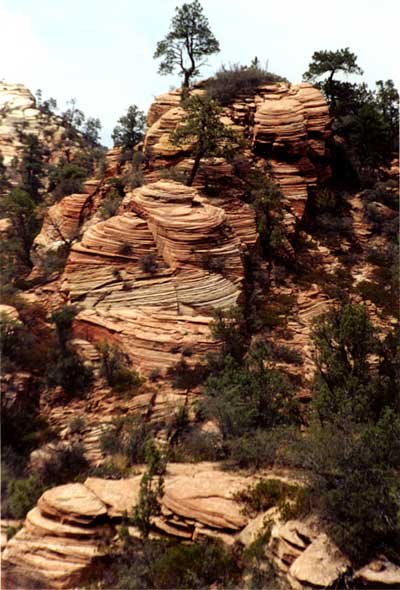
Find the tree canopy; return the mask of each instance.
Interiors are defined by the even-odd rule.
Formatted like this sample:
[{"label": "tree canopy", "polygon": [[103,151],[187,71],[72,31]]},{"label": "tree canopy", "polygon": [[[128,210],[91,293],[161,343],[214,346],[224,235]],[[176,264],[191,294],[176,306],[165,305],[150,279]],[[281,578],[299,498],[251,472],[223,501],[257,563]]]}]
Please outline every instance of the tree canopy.
[{"label": "tree canopy", "polygon": [[224,157],[229,155],[233,148],[233,144],[238,142],[238,138],[235,132],[224,124],[221,120],[222,108],[213,100],[208,95],[194,95],[183,104],[186,111],[186,117],[183,124],[176,129],[172,136],[172,142],[179,146],[193,144],[192,152],[194,155],[194,163],[187,182],[188,187],[192,185],[202,159],[206,157]]},{"label": "tree canopy", "polygon": [[116,147],[120,147],[124,150],[130,150],[143,139],[145,124],[145,114],[135,105],[130,105],[126,114],[120,117],[117,125],[114,129],[112,135],[113,142]]},{"label": "tree canopy", "polygon": [[364,73],[357,63],[357,56],[347,48],[331,51],[324,50],[313,52],[312,61],[309,65],[309,69],[304,73],[303,78],[308,81],[315,82],[322,76],[328,74],[327,78],[319,85],[325,93],[330,101],[332,108],[335,106],[336,92],[336,81],[333,80],[334,76],[339,72],[343,73],[347,75],[352,74],[362,75]]},{"label": "tree canopy", "polygon": [[202,6],[198,0],[189,3],[185,3],[180,7],[176,7],[170,30],[164,39],[158,42],[153,58],[162,60],[159,66],[159,74],[172,74],[176,69],[183,78],[183,88],[188,88],[191,80],[194,76],[198,75],[200,67],[206,63],[204,58],[219,51],[219,43],[209,27],[208,19],[204,16]]}]

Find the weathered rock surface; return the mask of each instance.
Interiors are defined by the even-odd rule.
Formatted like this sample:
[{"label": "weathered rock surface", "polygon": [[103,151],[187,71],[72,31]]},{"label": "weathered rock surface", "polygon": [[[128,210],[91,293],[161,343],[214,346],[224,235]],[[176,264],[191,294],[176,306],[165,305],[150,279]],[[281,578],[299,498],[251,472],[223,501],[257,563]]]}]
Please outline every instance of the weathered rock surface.
[{"label": "weathered rock surface", "polygon": [[1,318],[5,318],[6,320],[17,321],[19,320],[19,314],[16,308],[10,305],[2,304],[0,304],[0,316]]},{"label": "weathered rock surface", "polygon": [[[216,463],[169,464],[165,475],[164,494],[160,501],[161,515],[153,517],[151,538],[166,536],[191,542],[202,537],[217,537],[229,546],[238,541],[247,547],[269,529],[265,548],[265,558],[272,561],[288,587],[297,590],[332,587],[349,568],[349,562],[321,530],[319,522],[308,517],[305,521],[293,520],[283,522],[276,507],[252,518],[243,515],[242,506],[235,498],[236,493],[256,481],[256,477],[223,471]],[[38,587],[47,589],[70,588],[80,583],[93,567],[100,568],[106,545],[115,535],[124,514],[129,514],[138,501],[143,467],[138,467],[138,474],[126,480],[107,480],[99,478],[89,478],[82,484],[69,484],[51,489],[43,494],[35,508],[28,513],[23,528],[7,542],[3,554],[4,588],[27,587],[34,580]],[[356,572],[355,579],[364,587],[385,586],[389,588],[399,587],[399,568],[384,557],[379,557]],[[130,526],[130,533],[136,536],[140,532]]]},{"label": "weathered rock surface", "polygon": [[243,489],[246,484],[246,479],[220,472],[217,476],[215,470],[209,471],[205,470],[193,475],[179,475],[166,480],[165,491],[162,501],[162,506],[180,517],[192,520],[211,528],[235,531],[239,530],[245,526],[248,520],[241,512],[240,504],[233,499],[234,494]]},{"label": "weathered rock surface", "polygon": [[42,144],[49,149],[45,157],[49,163],[56,163],[60,158],[77,150],[78,146],[74,141],[66,137],[65,133],[66,129],[60,117],[40,109],[35,98],[27,87],[21,84],[14,84],[0,81],[0,152],[4,159],[4,164],[8,167],[12,178],[13,172],[11,165],[14,158],[19,158],[23,145],[19,136],[20,130],[25,134],[32,134],[38,136]]},{"label": "weathered rock surface", "polygon": [[[120,214],[90,226],[84,233],[80,242],[73,245],[64,276],[63,289],[73,302],[78,300],[83,309],[77,318],[77,333],[85,339],[103,339],[107,333],[122,345],[142,371],[150,371],[156,368],[164,370],[178,361],[183,350],[193,348],[193,354],[188,362],[194,364],[199,357],[216,346],[210,339],[208,326],[214,309],[227,309],[236,303],[240,295],[244,276],[242,249],[246,247],[231,225],[224,209],[204,202],[195,189],[170,181],[160,181],[139,188],[127,195],[122,204]],[[152,256],[150,269],[143,262],[146,256]],[[254,218],[248,218],[247,223],[254,222]]]},{"label": "weathered rock surface", "polygon": [[3,553],[3,571],[5,588],[25,587],[26,581],[34,582],[41,588],[70,588],[81,580],[83,575],[96,560],[104,554],[104,542],[112,529],[98,519],[107,513],[105,504],[87,488],[81,484],[69,484],[49,490],[43,494],[35,508],[28,513],[24,526],[16,535],[9,540]]},{"label": "weathered rock surface", "polygon": [[301,583],[324,588],[331,586],[350,566],[350,562],[329,539],[324,533],[321,533],[301,554],[292,564],[288,573]]},{"label": "weathered rock surface", "polygon": [[354,574],[354,579],[364,587],[369,588],[386,587],[391,589],[400,588],[400,569],[399,565],[394,564],[382,556],[373,560]]},{"label": "weathered rock surface", "polygon": [[[328,106],[320,91],[307,83],[292,85],[281,83],[258,87],[252,96],[243,96],[234,100],[224,110],[224,122],[251,139],[254,152],[269,161],[272,175],[280,187],[285,198],[285,202],[298,219],[302,217],[308,196],[319,182],[329,177],[330,171],[325,141],[330,134],[330,120]],[[180,123],[184,115],[183,109],[179,106],[177,92],[157,97],[150,109],[148,121],[149,127],[143,147],[151,161],[151,170],[177,164],[177,169],[184,170],[184,163],[190,155],[190,145],[178,147],[171,143],[170,135]],[[193,92],[203,92],[196,88]]]},{"label": "weathered rock surface", "polygon": [[85,523],[93,519],[98,516],[104,515],[107,511],[103,502],[100,501],[97,496],[80,483],[75,483],[56,487],[45,492],[38,501],[38,507],[43,514],[62,520],[65,518],[81,523]]},{"label": "weathered rock surface", "polygon": [[95,494],[107,508],[107,514],[111,517],[120,517],[131,512],[133,506],[137,505],[140,489],[140,477],[135,476],[129,479],[119,480],[107,480],[91,477],[86,480],[84,486]]}]

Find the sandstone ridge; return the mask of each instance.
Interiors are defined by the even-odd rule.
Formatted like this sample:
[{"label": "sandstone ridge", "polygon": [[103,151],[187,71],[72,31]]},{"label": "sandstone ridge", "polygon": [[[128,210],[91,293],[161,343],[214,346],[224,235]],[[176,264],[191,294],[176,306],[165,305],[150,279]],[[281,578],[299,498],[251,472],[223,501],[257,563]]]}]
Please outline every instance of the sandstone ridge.
[{"label": "sandstone ridge", "polygon": [[[220,470],[217,464],[202,463],[198,464],[169,464],[165,479],[165,492],[161,500],[161,515],[153,518],[151,535],[193,541],[201,537],[218,537],[229,546],[236,541],[247,547],[272,523],[271,537],[266,547],[265,558],[272,560],[280,574],[294,590],[332,587],[350,567],[348,560],[328,538],[315,520],[301,521],[296,520],[282,521],[276,508],[251,518],[243,514],[242,505],[235,498],[235,494],[257,480],[255,476],[247,476]],[[102,560],[107,553],[106,542],[117,543],[116,534],[123,514],[130,511],[138,501],[141,475],[122,480],[107,480],[89,477],[83,484],[69,484],[50,489],[41,496],[36,507],[28,513],[23,528],[7,543],[2,556],[5,587],[11,588],[35,581],[39,588],[54,589],[71,588],[82,582],[94,567],[101,572]],[[354,574],[364,586],[393,587],[400,582],[400,568],[383,558],[372,562]],[[133,526],[128,531],[134,536],[140,534]],[[272,474],[263,474],[267,477],[280,477]]]}]

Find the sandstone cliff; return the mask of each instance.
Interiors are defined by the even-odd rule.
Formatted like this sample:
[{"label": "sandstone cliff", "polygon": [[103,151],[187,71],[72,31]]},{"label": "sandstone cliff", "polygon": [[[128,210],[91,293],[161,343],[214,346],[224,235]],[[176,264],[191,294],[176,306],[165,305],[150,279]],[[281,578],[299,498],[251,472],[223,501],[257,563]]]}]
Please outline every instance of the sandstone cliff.
[{"label": "sandstone cliff", "polygon": [[[250,302],[255,294],[257,311],[279,313],[279,323],[262,325],[254,338],[290,346],[301,358],[300,364],[282,364],[298,386],[298,394],[306,403],[310,398],[310,387],[315,369],[311,329],[312,320],[337,301],[335,288],[340,284],[356,302],[363,298],[353,287],[372,280],[378,268],[368,259],[368,248],[383,244],[366,215],[371,208],[390,221],[397,215],[388,207],[364,202],[359,195],[345,197],[347,232],[321,231],[308,224],[307,211],[315,205],[316,196],[330,177],[330,158],[327,144],[331,134],[328,108],[320,92],[308,84],[290,85],[282,83],[260,87],[252,93],[236,97],[224,108],[223,121],[234,128],[247,142],[234,163],[217,157],[203,160],[193,188],[182,183],[193,162],[190,145],[180,149],[169,140],[184,115],[177,90],[158,97],[150,108],[144,145],[143,184],[133,189],[130,183],[131,163],[123,163],[119,149],[109,150],[103,175],[85,182],[80,192],[71,194],[49,207],[32,249],[33,277],[43,282],[23,294],[27,300],[42,302],[49,313],[63,303],[77,304],[80,310],[74,321],[74,339],[69,344],[95,368],[95,382],[87,397],[61,404],[52,390],[41,397],[41,407],[58,439],[31,454],[31,467],[38,467],[41,461],[78,438],[91,465],[101,465],[105,458],[98,439],[114,419],[126,415],[165,425],[178,408],[186,407],[192,419],[200,388],[174,386],[168,373],[181,361],[194,370],[220,345],[211,337],[210,326],[214,312]],[[275,520],[266,552],[292,589],[330,587],[349,571],[349,562],[327,538],[321,523],[279,520],[275,512],[248,519],[232,495],[255,477],[221,471],[217,465],[169,465],[160,515],[153,523],[153,534],[192,541],[205,536],[217,536],[230,546],[237,540],[247,545],[263,530],[265,517]],[[104,541],[114,537],[123,512],[137,503],[140,474],[128,480],[113,481],[95,478],[47,491],[28,514],[23,528],[8,542],[4,555],[9,585],[33,578],[44,587],[69,588],[81,581],[104,557]],[[281,214],[282,249],[279,260],[268,263],[260,257],[260,233],[255,208],[247,198],[243,179],[234,168],[239,165],[259,170],[269,180],[273,179],[282,191]],[[11,107],[2,110],[0,146],[8,165],[20,148],[15,133],[15,124],[26,119],[32,132],[42,134],[33,97],[22,87],[3,85],[3,93]],[[93,345],[103,341],[115,343],[129,356],[131,364],[147,380],[127,400],[117,396],[99,375],[99,353]],[[352,575],[363,584],[399,584],[398,568],[383,557],[379,557]],[[42,278],[42,267],[46,254],[67,245],[69,252],[64,270],[52,276],[52,282]],[[395,320],[387,310],[367,297],[367,304],[377,326],[384,329]],[[4,385],[21,398],[28,389],[29,374],[16,379],[8,375]],[[55,146],[51,158],[58,158],[60,131],[55,120],[51,140]],[[68,426],[76,415],[87,418],[78,434]],[[268,288],[253,277],[264,273],[268,276]],[[160,445],[166,442],[165,428],[157,433]],[[193,92],[204,92],[201,84]],[[291,262],[283,269],[282,260]]]}]

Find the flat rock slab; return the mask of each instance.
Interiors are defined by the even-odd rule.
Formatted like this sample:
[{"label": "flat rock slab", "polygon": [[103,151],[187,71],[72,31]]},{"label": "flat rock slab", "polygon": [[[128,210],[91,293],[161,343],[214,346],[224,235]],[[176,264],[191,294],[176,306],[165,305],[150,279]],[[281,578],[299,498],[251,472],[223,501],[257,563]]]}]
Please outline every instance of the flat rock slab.
[{"label": "flat rock slab", "polygon": [[77,536],[78,537],[93,537],[100,532],[94,527],[87,527],[74,525],[51,519],[43,516],[39,508],[35,506],[26,516],[25,527],[29,530],[38,534],[42,531],[45,535],[49,534],[62,537],[64,536],[69,537]]},{"label": "flat rock slab", "polygon": [[247,524],[248,520],[242,513],[242,506],[232,497],[246,486],[246,479],[221,472],[209,471],[204,471],[195,476],[177,476],[165,481],[165,493],[162,499],[163,506],[180,516],[199,522],[218,529],[240,530]]},{"label": "flat rock slab", "polygon": [[346,557],[340,551],[329,539],[326,534],[323,533],[318,536],[292,564],[289,571],[292,576],[301,582],[319,587],[329,587],[346,571],[350,564]]},{"label": "flat rock slab", "polygon": [[99,478],[88,478],[83,485],[100,500],[103,505],[106,505],[107,514],[112,517],[122,516],[126,511],[129,515],[138,502],[140,487],[141,475],[132,478],[120,480],[107,480]]},{"label": "flat rock slab", "polygon": [[39,508],[44,512],[62,518],[63,515],[70,516],[76,515],[86,519],[90,519],[107,514],[107,509],[104,503],[89,489],[82,484],[78,483],[68,484],[56,487],[46,491],[41,497],[38,503]]}]

